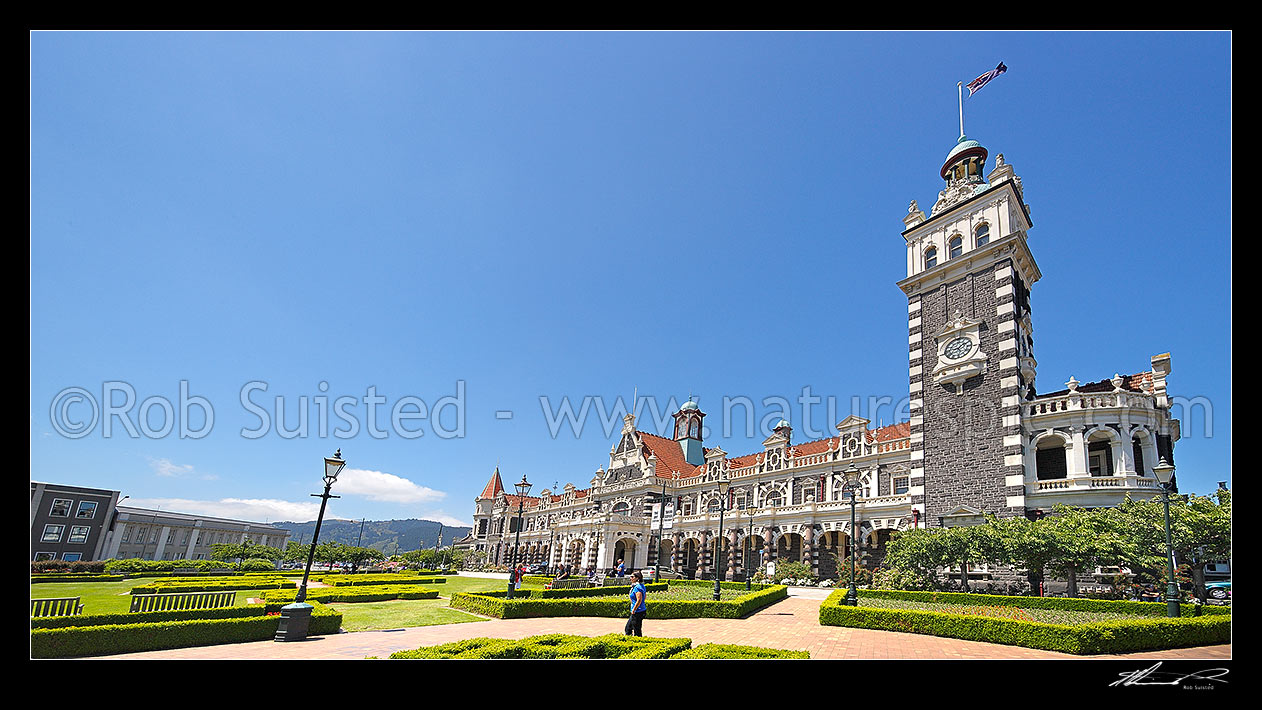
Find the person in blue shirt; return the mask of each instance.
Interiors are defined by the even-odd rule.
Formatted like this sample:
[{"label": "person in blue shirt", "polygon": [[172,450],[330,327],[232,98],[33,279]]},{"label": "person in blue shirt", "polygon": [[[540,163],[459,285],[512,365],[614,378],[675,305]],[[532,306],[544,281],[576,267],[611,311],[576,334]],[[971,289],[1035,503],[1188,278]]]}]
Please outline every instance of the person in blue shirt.
[{"label": "person in blue shirt", "polygon": [[622,559],[619,559],[616,566],[615,571],[615,577],[622,577],[626,575],[626,566]]},{"label": "person in blue shirt", "polygon": [[642,636],[642,622],[646,614],[646,588],[643,582],[642,573],[637,571],[631,574],[634,583],[630,593],[631,608],[629,618],[624,630],[624,635]]}]

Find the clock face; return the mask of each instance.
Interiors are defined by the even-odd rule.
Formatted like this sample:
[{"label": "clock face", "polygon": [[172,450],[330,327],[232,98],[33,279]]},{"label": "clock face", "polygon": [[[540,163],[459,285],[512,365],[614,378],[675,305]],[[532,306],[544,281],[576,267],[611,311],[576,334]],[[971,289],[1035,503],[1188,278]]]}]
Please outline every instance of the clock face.
[{"label": "clock face", "polygon": [[972,341],[966,337],[958,337],[949,342],[944,349],[944,357],[948,359],[955,360],[963,358],[972,350],[973,346]]}]

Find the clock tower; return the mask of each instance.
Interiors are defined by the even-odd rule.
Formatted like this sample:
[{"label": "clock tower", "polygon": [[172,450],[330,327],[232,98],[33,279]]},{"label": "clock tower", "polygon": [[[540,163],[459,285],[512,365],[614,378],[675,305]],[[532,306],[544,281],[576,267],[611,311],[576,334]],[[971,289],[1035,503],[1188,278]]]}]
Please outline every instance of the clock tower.
[{"label": "clock tower", "polygon": [[1029,289],[1041,276],[1026,241],[1031,222],[1019,179],[1000,153],[990,174],[985,174],[988,152],[981,144],[962,135],[939,170],[945,186],[927,217],[914,200],[904,219],[907,277],[898,284],[908,298],[911,457],[909,483],[913,506],[928,526],[976,523],[984,513],[1007,517],[1025,514],[1021,402],[1033,393],[1035,375]]}]

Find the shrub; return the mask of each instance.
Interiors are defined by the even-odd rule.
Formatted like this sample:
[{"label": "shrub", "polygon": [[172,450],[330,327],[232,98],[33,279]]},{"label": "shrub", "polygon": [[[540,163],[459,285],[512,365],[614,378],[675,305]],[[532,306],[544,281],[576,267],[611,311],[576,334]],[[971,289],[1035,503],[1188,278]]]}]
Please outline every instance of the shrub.
[{"label": "shrub", "polygon": [[254,571],[277,572],[275,563],[269,560],[261,558],[252,558],[246,560],[241,564],[240,569],[244,571]]},{"label": "shrub", "polygon": [[99,574],[105,572],[106,561],[76,561],[54,560],[44,560],[31,563],[31,570],[32,574],[47,573]]},{"label": "shrub", "polygon": [[[279,616],[249,616],[242,618],[226,618],[66,627],[33,629],[31,633],[31,656],[37,658],[62,658],[124,653],[264,640],[274,637],[279,624]],[[340,612],[314,604],[309,634],[319,636],[340,631],[342,616]]]},{"label": "shrub", "polygon": [[937,584],[934,575],[928,572],[895,568],[880,568],[873,574],[871,586],[877,589],[919,591],[933,591]]},{"label": "shrub", "polygon": [[42,583],[74,582],[97,581],[117,581],[126,579],[126,575],[61,573],[63,574],[47,574],[31,575],[31,584]]},{"label": "shrub", "polygon": [[264,616],[267,610],[264,605],[257,604],[239,607],[130,613],[124,612],[63,617],[45,617],[31,619],[31,628],[53,628],[133,624],[172,621],[201,620]]},{"label": "shrub", "polygon": [[131,558],[133,559],[113,559],[105,561],[104,571],[118,573],[171,571],[177,569],[196,569],[202,571],[213,569],[232,569],[233,566],[225,562],[210,560],[146,560]]}]

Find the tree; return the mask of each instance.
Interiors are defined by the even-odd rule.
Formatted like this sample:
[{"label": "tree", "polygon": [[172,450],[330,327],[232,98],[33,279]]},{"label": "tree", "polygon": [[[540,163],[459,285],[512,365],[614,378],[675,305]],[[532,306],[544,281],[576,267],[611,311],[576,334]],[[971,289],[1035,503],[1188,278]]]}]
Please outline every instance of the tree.
[{"label": "tree", "polygon": [[1091,509],[1062,505],[1056,505],[1051,516],[1035,524],[1045,526],[1048,533],[1045,538],[1051,543],[1051,557],[1047,561],[1047,568],[1065,578],[1068,582],[1067,597],[1078,597],[1078,577],[1080,572],[1100,566],[1122,565],[1130,555],[1131,548],[1117,524],[1111,509]]},{"label": "tree", "polygon": [[937,568],[946,564],[946,553],[944,543],[944,529],[937,529],[916,528],[895,533],[887,545],[884,563],[887,567],[915,572],[922,576],[933,576],[936,572]]},{"label": "tree", "polygon": [[1026,569],[1031,588],[1038,590],[1043,579],[1045,569],[1057,555],[1057,543],[1049,525],[1044,524],[1044,521],[1031,521],[1023,517],[1013,517],[996,521],[996,531],[1005,546],[1004,564]]},{"label": "tree", "polygon": [[372,561],[376,561],[385,559],[384,553],[376,549],[365,547],[342,546],[340,560],[344,562],[351,562],[353,571],[357,570],[360,565]]},{"label": "tree", "polygon": [[[1176,560],[1189,565],[1195,595],[1203,601],[1206,596],[1204,572],[1206,564],[1229,559],[1231,555],[1231,495],[1229,490],[1221,489],[1211,496],[1186,495],[1172,497],[1170,503],[1171,535],[1172,547]],[[1125,546],[1128,566],[1145,570],[1158,579],[1166,578],[1164,509],[1161,498],[1154,498],[1143,501],[1128,500],[1113,511],[1113,525]]]}]

